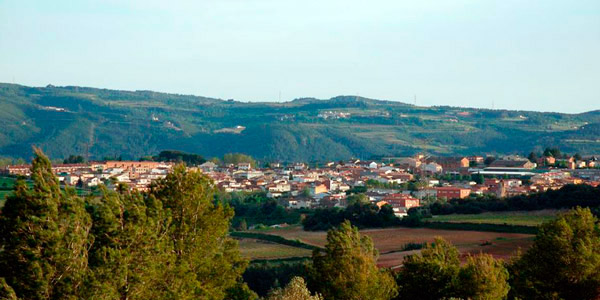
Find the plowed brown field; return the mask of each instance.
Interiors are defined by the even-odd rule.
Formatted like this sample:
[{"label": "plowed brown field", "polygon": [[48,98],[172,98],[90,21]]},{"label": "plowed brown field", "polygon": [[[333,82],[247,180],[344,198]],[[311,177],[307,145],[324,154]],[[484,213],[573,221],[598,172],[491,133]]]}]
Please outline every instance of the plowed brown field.
[{"label": "plowed brown field", "polygon": [[[441,237],[455,245],[459,250],[463,258],[470,254],[489,253],[497,258],[508,259],[519,249],[525,250],[533,243],[533,235],[525,234],[470,231],[448,230],[421,228],[389,228],[387,229],[374,229],[362,230],[361,233],[370,236],[380,253],[379,265],[387,267],[393,267],[401,264],[404,256],[419,252],[417,251],[407,251],[399,252],[407,243],[426,243],[433,242],[435,237]],[[317,232],[303,231],[301,227],[291,227],[282,229],[274,229],[260,232],[282,236],[289,239],[297,239],[305,243],[323,247],[326,243],[326,232]]]}]

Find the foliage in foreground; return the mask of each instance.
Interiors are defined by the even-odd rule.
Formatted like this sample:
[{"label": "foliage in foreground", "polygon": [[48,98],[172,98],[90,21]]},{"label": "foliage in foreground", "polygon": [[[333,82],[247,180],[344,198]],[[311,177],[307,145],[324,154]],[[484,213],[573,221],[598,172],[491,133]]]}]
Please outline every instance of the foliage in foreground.
[{"label": "foliage in foreground", "polygon": [[533,246],[519,259],[510,268],[512,277],[511,284],[516,295],[524,299],[598,299],[600,295],[600,233],[598,227],[598,221],[591,213],[589,209],[578,208],[563,215],[557,219],[544,224],[540,228]]},{"label": "foliage in foreground", "polygon": [[379,269],[376,265],[378,254],[369,236],[361,236],[356,227],[352,226],[350,222],[346,221],[338,228],[330,230],[327,234],[327,244],[322,255],[318,249],[313,252],[313,268],[310,274],[315,290],[322,294],[325,298],[333,300],[340,299],[348,300],[371,299],[376,300],[393,298],[396,294],[396,285],[390,271],[383,269]]},{"label": "foliage in foreground", "polygon": [[90,216],[85,212],[83,200],[76,196],[73,189],[61,191],[58,180],[52,173],[50,162],[37,148],[32,167],[33,187],[29,187],[20,179],[16,184],[14,195],[9,196],[0,216],[0,275],[19,298],[30,299],[51,299],[59,297],[66,299],[75,299],[83,290],[87,273],[87,251],[92,241],[89,232],[91,225]]},{"label": "foliage in foreground", "polygon": [[439,237],[433,245],[429,245],[419,254],[406,257],[402,268],[396,278],[399,288],[399,296],[395,299],[445,299],[454,297],[462,299],[504,299],[509,291],[508,278],[508,272],[501,261],[496,260],[489,255],[484,254],[468,257],[467,262],[462,268],[460,264],[458,249]]},{"label": "foliage in foreground", "polygon": [[188,172],[180,165],[164,179],[154,183],[149,193],[130,192],[125,186],[114,192],[104,191],[100,199],[89,198],[87,204],[70,189],[61,190],[51,170],[50,161],[37,149],[32,168],[33,187],[29,187],[23,182],[18,182],[14,196],[9,197],[0,217],[0,293],[4,298],[37,299],[222,299],[245,293],[250,300],[254,295],[239,279],[247,264],[239,255],[236,242],[227,236],[230,221],[233,215],[232,208],[213,204],[213,188],[210,179],[197,172]]},{"label": "foliage in foreground", "polygon": [[308,289],[302,277],[294,277],[285,288],[281,289],[277,289],[272,292],[266,300],[324,300],[319,294],[312,295]]}]

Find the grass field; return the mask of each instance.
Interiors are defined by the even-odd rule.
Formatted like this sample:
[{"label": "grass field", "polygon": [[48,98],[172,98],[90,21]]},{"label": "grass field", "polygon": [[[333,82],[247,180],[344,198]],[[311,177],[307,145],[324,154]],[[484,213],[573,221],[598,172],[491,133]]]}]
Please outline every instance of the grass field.
[{"label": "grass field", "polygon": [[465,215],[461,214],[443,215],[434,216],[430,221],[442,222],[465,223],[476,223],[480,224],[484,223],[489,224],[503,224],[529,226],[537,226],[543,223],[551,220],[555,218],[557,214],[562,211],[557,210],[542,210],[538,211],[529,211],[507,212],[491,212],[479,214],[469,214]]},{"label": "grass field", "polygon": [[[0,208],[3,207],[5,201],[5,197],[13,192],[13,191],[9,189],[13,189],[16,179],[11,177],[4,177],[0,176]],[[81,196],[85,196],[90,194],[90,191],[84,189],[76,188],[76,191],[77,195]],[[29,187],[33,187],[33,184],[31,180],[27,180],[27,183]]]},{"label": "grass field", "polygon": [[3,207],[5,201],[5,197],[10,194],[12,193],[12,191],[6,189],[11,189],[13,188],[15,179],[14,178],[6,177],[0,177],[0,208]]},{"label": "grass field", "polygon": [[238,239],[240,251],[243,256],[252,259],[275,259],[295,257],[307,257],[311,255],[311,250],[289,246],[266,241],[262,240],[245,238]]},{"label": "grass field", "polygon": [[[424,228],[390,228],[386,229],[374,229],[362,230],[361,233],[370,236],[380,253],[378,264],[382,266],[391,267],[400,265],[405,256],[419,251],[400,251],[407,243],[428,243],[433,242],[435,237],[441,237],[449,241],[459,249],[463,258],[470,254],[483,253],[488,253],[502,259],[509,259],[519,248],[524,249],[529,247],[533,241],[533,235],[525,234],[472,231],[450,230],[443,230]],[[303,231],[300,226],[281,229],[273,229],[261,232],[270,234],[279,235],[288,239],[297,239],[308,244],[323,247],[326,242],[326,232],[315,232]]]}]

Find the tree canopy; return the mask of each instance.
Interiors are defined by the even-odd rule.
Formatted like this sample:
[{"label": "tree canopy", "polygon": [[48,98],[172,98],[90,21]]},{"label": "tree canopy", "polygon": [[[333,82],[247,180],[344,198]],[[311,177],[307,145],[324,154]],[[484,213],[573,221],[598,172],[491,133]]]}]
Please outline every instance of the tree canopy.
[{"label": "tree canopy", "polygon": [[318,292],[322,294],[324,298],[334,300],[339,299],[349,300],[370,299],[377,300],[390,299],[396,295],[396,285],[390,271],[383,269],[379,269],[376,265],[378,254],[369,236],[361,236],[356,227],[352,226],[349,221],[345,221],[337,228],[331,229],[327,234],[327,243],[323,254],[318,250],[313,251],[313,268],[310,274],[313,284]]},{"label": "tree canopy", "polygon": [[302,277],[294,277],[288,284],[285,288],[281,289],[277,289],[272,292],[266,300],[324,300],[319,294],[311,295],[311,293],[308,289]]},{"label": "tree canopy", "polygon": [[532,247],[510,266],[512,277],[511,284],[515,295],[523,299],[598,299],[600,295],[600,233],[597,225],[598,221],[592,214],[589,209],[577,208],[575,210],[565,213],[557,219],[544,224],[540,228]]},{"label": "tree canopy", "polygon": [[19,298],[28,299],[78,299],[82,292],[86,276],[87,264],[87,250],[92,242],[89,236],[91,224],[89,215],[85,212],[83,200],[75,195],[75,191],[69,188],[61,190],[58,180],[52,172],[50,160],[36,147],[31,170],[32,174],[33,186],[29,187],[23,180],[17,181],[14,194],[8,197],[0,215],[0,276]]},{"label": "tree canopy", "polygon": [[248,262],[240,256],[236,242],[227,236],[233,212],[232,208],[214,203],[214,187],[211,180],[199,172],[189,172],[180,164],[165,178],[154,182],[149,193],[141,193],[120,185],[115,192],[100,187],[101,195],[80,199],[72,188],[61,188],[51,169],[50,160],[37,148],[32,165],[32,188],[21,180],[17,181],[14,195],[9,196],[0,216],[0,299],[224,299],[255,299],[255,295],[240,279]]},{"label": "tree canopy", "polygon": [[453,246],[441,238],[437,238],[434,243],[425,247],[420,254],[411,255],[405,258],[402,268],[396,277],[400,293],[396,299],[449,299],[453,298],[466,299],[504,299],[507,295],[509,290],[508,277],[508,272],[502,262],[495,259],[491,255],[482,254],[468,257],[465,265],[461,267],[458,250]]}]

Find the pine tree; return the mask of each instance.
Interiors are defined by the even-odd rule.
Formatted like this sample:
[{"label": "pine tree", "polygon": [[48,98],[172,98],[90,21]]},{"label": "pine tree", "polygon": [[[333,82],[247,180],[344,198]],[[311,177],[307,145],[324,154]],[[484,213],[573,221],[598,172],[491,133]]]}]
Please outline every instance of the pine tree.
[{"label": "pine tree", "polygon": [[145,202],[142,194],[138,192],[132,192],[127,186],[119,186],[118,192],[112,192],[101,186],[102,197],[98,199],[91,199],[88,209],[92,217],[93,223],[91,233],[95,238],[89,254],[89,266],[90,270],[86,288],[86,298],[95,299],[153,299],[161,279],[160,268],[168,262],[169,247],[166,239],[161,239],[158,234],[161,224],[159,219],[162,207]]},{"label": "pine tree", "polygon": [[513,294],[523,299],[598,299],[600,295],[600,233],[597,226],[598,221],[592,214],[588,208],[578,208],[562,215],[557,219],[541,225],[532,247],[519,259],[509,267],[512,278],[511,283]]},{"label": "pine tree", "polygon": [[399,295],[397,299],[445,299],[456,296],[456,281],[460,268],[459,254],[457,249],[449,243],[440,238],[436,238],[433,245],[428,245],[418,254],[408,256],[404,259],[403,266],[396,278],[399,288]]},{"label": "pine tree", "polygon": [[78,299],[87,270],[87,250],[89,246],[88,234],[91,224],[89,217],[85,211],[83,200],[77,197],[73,189],[61,190],[57,179],[52,172],[50,161],[37,147],[31,169],[33,185],[32,189],[22,180],[17,181],[15,195],[8,197],[0,217],[0,274],[18,297],[25,299]]},{"label": "pine tree", "polygon": [[[234,211],[228,207],[214,204],[213,198],[215,190],[212,180],[199,172],[187,172],[184,165],[178,165],[166,178],[153,184],[147,201],[162,205],[163,212],[162,227],[159,234],[167,238],[171,248],[172,258],[164,267],[164,272],[161,277],[163,283],[162,288],[162,297],[172,299],[223,299],[228,289],[235,287],[242,273],[247,265],[247,261],[240,257],[237,242],[228,237],[228,230]],[[158,294],[155,298],[161,298]]]},{"label": "pine tree", "polygon": [[509,291],[510,287],[507,281],[509,274],[502,261],[494,259],[491,255],[485,254],[481,254],[474,256],[469,256],[465,265],[460,270],[458,276],[458,294],[461,299],[486,300],[494,300],[505,299]]},{"label": "pine tree", "polygon": [[360,235],[357,228],[351,225],[349,221],[345,221],[339,228],[331,229],[327,234],[327,244],[323,256],[318,249],[313,254],[313,268],[310,273],[312,283],[325,299],[332,300],[389,299],[395,296],[397,287],[392,276],[388,270],[379,269],[376,264],[378,253],[369,237]]},{"label": "pine tree", "polygon": [[501,261],[495,260],[492,256],[484,254],[469,256],[465,265],[461,269],[458,250],[451,244],[440,238],[436,238],[434,243],[425,247],[420,254],[411,255],[405,258],[402,268],[396,277],[399,288],[399,295],[397,299],[459,299],[490,300],[505,299],[509,290],[508,279],[508,272]]}]

